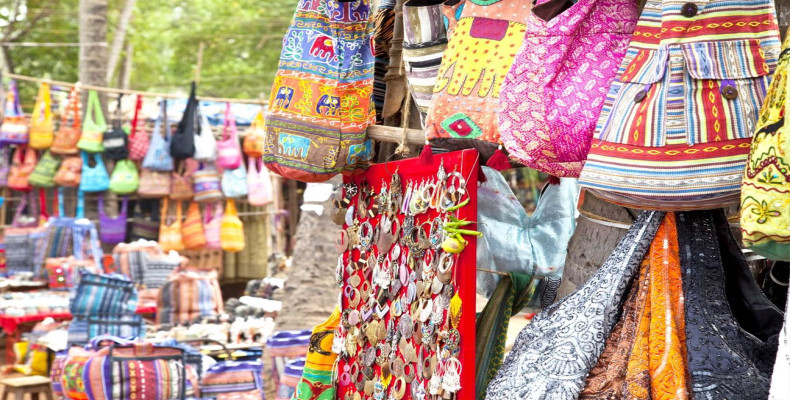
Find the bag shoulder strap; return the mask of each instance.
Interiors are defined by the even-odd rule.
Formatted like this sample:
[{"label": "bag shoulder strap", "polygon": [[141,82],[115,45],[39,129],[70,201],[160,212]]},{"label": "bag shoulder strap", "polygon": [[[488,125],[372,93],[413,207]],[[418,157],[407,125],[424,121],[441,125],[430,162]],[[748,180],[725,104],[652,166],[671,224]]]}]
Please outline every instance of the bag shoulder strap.
[{"label": "bag shoulder strap", "polygon": [[51,102],[51,94],[49,84],[43,81],[40,86],[36,102],[32,116],[33,117],[33,121],[40,122],[43,114],[43,121],[51,121],[52,117]]},{"label": "bag shoulder strap", "polygon": [[169,123],[167,113],[167,100],[163,98],[162,103],[163,128],[165,132],[164,138],[167,143],[169,143],[171,139],[172,134],[172,130]]},{"label": "bag shoulder strap", "polygon": [[160,229],[167,226],[167,218],[169,214],[169,197],[165,197],[162,199],[162,203],[160,209]]},{"label": "bag shoulder strap", "polygon": [[136,136],[139,121],[139,117],[140,111],[142,107],[142,96],[138,95],[137,94],[135,109],[133,118],[131,124],[131,129],[130,138]]},{"label": "bag shoulder strap", "polygon": [[237,130],[236,125],[235,118],[232,112],[230,102],[227,102],[224,117],[223,128],[223,132],[222,139],[225,140],[237,137]]},{"label": "bag shoulder strap", "polygon": [[95,90],[90,90],[87,107],[84,120],[85,125],[92,125],[98,128],[102,131],[106,129],[106,121],[101,107],[101,103],[99,99],[98,94]]},{"label": "bag shoulder strap", "polygon": [[62,115],[61,120],[61,126],[67,126],[68,120],[71,115],[72,121],[72,127],[75,128],[79,127],[81,124],[81,117],[79,111],[80,103],[80,97],[78,88],[75,86],[71,91],[69,95],[69,102],[66,107]]}]

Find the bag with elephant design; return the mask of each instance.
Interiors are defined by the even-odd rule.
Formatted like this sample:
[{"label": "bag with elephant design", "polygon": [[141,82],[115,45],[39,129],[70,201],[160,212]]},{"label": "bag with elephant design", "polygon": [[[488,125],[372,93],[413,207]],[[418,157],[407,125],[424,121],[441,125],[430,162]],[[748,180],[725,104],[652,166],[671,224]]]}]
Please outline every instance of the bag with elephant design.
[{"label": "bag with elephant design", "polygon": [[287,178],[310,182],[325,181],[340,172],[364,167],[373,156],[372,143],[366,136],[366,128],[375,122],[375,106],[372,100],[374,59],[371,49],[372,22],[369,18],[370,0],[350,2],[331,0],[324,2],[301,0],[297,7],[296,16],[286,34],[278,71],[271,92],[267,117],[263,156],[268,169]]}]

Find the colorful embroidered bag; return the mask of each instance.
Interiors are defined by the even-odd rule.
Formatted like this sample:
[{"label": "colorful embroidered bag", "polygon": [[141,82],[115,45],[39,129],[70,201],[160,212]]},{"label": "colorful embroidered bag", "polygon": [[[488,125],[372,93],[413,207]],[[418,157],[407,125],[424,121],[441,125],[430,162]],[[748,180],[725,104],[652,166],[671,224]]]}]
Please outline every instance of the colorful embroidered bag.
[{"label": "colorful embroidered bag", "polygon": [[263,164],[261,158],[248,158],[248,165],[247,178],[248,200],[250,205],[257,206],[264,206],[272,202],[273,196],[273,191],[271,179],[268,169]]},{"label": "colorful embroidered bag", "polygon": [[140,112],[142,108],[142,97],[138,95],[136,101],[135,112],[131,124],[131,129],[128,143],[129,155],[129,159],[135,161],[142,161],[148,152],[150,142],[150,138],[145,126],[145,120],[141,120]]},{"label": "colorful embroidered bag", "polygon": [[44,262],[44,267],[47,274],[48,286],[50,290],[57,289],[70,289],[78,285],[83,269],[93,273],[100,273],[93,260],[87,260],[81,261],[72,256],[66,257],[47,258]]},{"label": "colorful embroidered bag", "polygon": [[50,150],[55,154],[73,155],[78,153],[77,143],[79,142],[81,134],[81,127],[80,96],[78,88],[75,87],[70,91],[68,104],[61,114],[61,121],[59,129],[54,138]]},{"label": "colorful embroidered bag", "polygon": [[270,170],[286,178],[314,182],[325,181],[341,171],[365,167],[373,155],[373,144],[367,139],[366,128],[375,123],[375,105],[372,99],[374,64],[372,45],[373,24],[370,19],[370,2],[366,0],[351,2],[329,0],[322,4],[307,0],[299,2],[294,18],[285,36],[278,69],[270,95],[266,124],[264,160]]},{"label": "colorful embroidered bag", "polygon": [[195,137],[195,154],[193,158],[198,161],[205,162],[214,162],[217,158],[217,143],[210,123],[205,113],[199,109],[200,119],[201,123],[198,131]]},{"label": "colorful embroidered bag", "polygon": [[[83,168],[80,183],[79,190],[85,192],[99,192],[106,191],[109,187],[109,176],[101,156],[97,154],[90,154],[83,151],[81,153]],[[91,167],[90,163],[91,157],[95,162],[95,166]]]},{"label": "colorful embroidered bag", "polygon": [[103,274],[83,273],[74,297],[71,301],[70,310],[73,316],[82,316],[102,314],[127,314],[135,312],[137,305],[137,292],[133,283],[125,276],[118,274]]},{"label": "colorful embroidered bag", "polygon": [[60,166],[54,178],[54,183],[59,186],[68,187],[78,187],[81,181],[82,167],[83,165],[81,157],[75,156],[66,156],[60,164]]},{"label": "colorful embroidered bag", "polygon": [[128,159],[124,159],[116,162],[116,163],[110,178],[109,189],[113,193],[121,195],[126,195],[131,194],[138,190],[140,180],[137,168],[134,162]]},{"label": "colorful embroidered bag", "polygon": [[29,140],[29,146],[34,149],[41,150],[49,148],[52,144],[54,136],[54,127],[50,87],[48,83],[41,83],[31,119],[30,135]]},{"label": "colorful embroidered bag", "polygon": [[205,396],[217,396],[217,400],[221,398],[226,399],[237,398],[241,400],[249,398],[254,399],[263,399],[263,365],[261,361],[229,361],[219,362],[208,368],[205,373],[200,382],[201,390],[201,394]]},{"label": "colorful embroidered bag", "polygon": [[759,117],[746,166],[741,193],[741,213],[740,225],[744,245],[759,254],[773,260],[790,261],[790,134],[786,117],[790,111],[790,76],[790,50],[790,40],[786,37],[783,45],[784,49],[780,56],[778,66]]},{"label": "colorful embroidered bag", "polygon": [[39,160],[29,178],[30,185],[41,188],[50,188],[55,186],[54,178],[58,171],[59,166],[61,162],[60,158],[51,154],[48,149]]},{"label": "colorful embroidered bag", "polygon": [[199,163],[198,170],[193,173],[193,183],[194,201],[203,203],[214,202],[222,199],[220,176],[215,167],[211,164],[207,164]]},{"label": "colorful embroidered bag", "polygon": [[226,199],[226,207],[221,220],[220,240],[222,250],[229,252],[239,252],[243,250],[245,246],[245,239],[244,235],[243,224],[238,215],[234,199]]},{"label": "colorful embroidered bag", "polygon": [[26,146],[19,146],[15,150],[8,176],[8,188],[19,191],[29,191],[33,189],[29,182],[30,176],[35,168],[37,162],[36,151]]},{"label": "colorful embroidered bag", "polygon": [[28,144],[29,132],[28,121],[21,106],[19,96],[18,89],[15,81],[11,80],[9,84],[9,90],[6,96],[5,111],[1,126],[0,124],[0,144]]},{"label": "colorful embroidered bag", "polygon": [[123,197],[121,209],[117,217],[113,218],[106,215],[104,209],[103,195],[99,193],[98,200],[98,204],[100,235],[101,243],[114,245],[125,241],[126,237],[128,202],[128,196]]},{"label": "colorful embroidered bag", "polygon": [[126,159],[129,155],[128,143],[129,139],[127,134],[121,126],[121,104],[122,95],[119,95],[114,116],[112,120],[112,127],[105,132],[103,136],[103,140],[104,156],[109,159],[114,160],[119,160]]},{"label": "colorful embroidered bag", "polygon": [[170,152],[173,158],[181,160],[194,157],[196,151],[195,134],[199,131],[198,110],[198,101],[196,95],[196,82],[192,81],[191,86],[190,95],[180,121],[170,143]]},{"label": "colorful embroidered bag", "polygon": [[[156,171],[166,171],[168,172],[173,170],[173,159],[170,154],[171,128],[167,119],[166,106],[168,100],[161,100],[161,113],[155,124],[147,154],[143,160],[142,167]],[[164,137],[161,135],[164,129]]]},{"label": "colorful embroidered bag", "polygon": [[215,203],[213,213],[210,205],[207,205],[204,213],[203,226],[206,243],[205,247],[208,249],[212,249],[217,250],[222,249],[221,233],[223,213],[221,203]]},{"label": "colorful embroidered bag", "polygon": [[85,115],[82,127],[82,133],[76,147],[84,151],[92,153],[100,153],[104,151],[103,142],[103,137],[104,133],[107,129],[107,125],[103,113],[101,104],[96,91],[90,90]]},{"label": "colorful embroidered bag", "polygon": [[159,243],[164,252],[168,252],[172,250],[179,251],[184,250],[185,246],[183,242],[181,231],[182,221],[182,206],[181,201],[175,201],[176,205],[176,215],[174,220],[169,215],[169,197],[165,197],[162,201],[159,234]]},{"label": "colorful embroidered bag", "polygon": [[246,156],[252,158],[258,158],[262,157],[263,153],[265,133],[265,125],[263,113],[262,111],[256,115],[249,128],[245,132],[243,143],[243,151]]},{"label": "colorful embroidered bag", "polygon": [[[138,199],[135,204],[134,215],[130,227],[129,240],[135,240],[142,239],[151,241],[155,241],[158,239],[159,227],[159,222],[158,207],[155,201],[149,200]],[[143,210],[141,205],[144,201],[147,206],[145,212]]]},{"label": "colorful embroidered bag", "polygon": [[511,158],[531,168],[560,177],[578,177],[589,149],[596,123],[611,83],[624,56],[638,17],[635,2],[628,0],[581,0],[573,4],[568,0],[543,0],[533,7],[523,44],[502,84],[498,112],[499,130],[502,141]]},{"label": "colorful embroidered bag", "polygon": [[336,389],[332,377],[338,355],[331,350],[336,331],[341,321],[341,310],[336,306],[334,311],[327,320],[313,329],[305,362],[304,372],[297,386],[293,398],[295,400],[324,399],[335,399]]},{"label": "colorful embroidered bag", "polygon": [[10,160],[11,148],[7,146],[0,145],[0,187],[8,187],[8,178],[10,170]]},{"label": "colorful embroidered bag", "polygon": [[177,167],[171,175],[171,187],[169,197],[174,200],[189,200],[193,198],[194,194],[193,189],[192,174],[189,172],[185,161],[179,161]]},{"label": "colorful embroidered bag", "polygon": [[231,110],[230,103],[226,103],[222,135],[222,139],[217,142],[218,155],[216,164],[221,168],[226,169],[237,169],[242,162],[242,155],[237,134],[235,118]]},{"label": "colorful embroidered bag", "polygon": [[[760,108],[765,97],[780,49],[779,34],[772,0],[732,4],[722,0],[713,0],[698,8],[694,5],[667,8],[667,2],[648,0],[617,76],[613,82],[599,118],[590,152],[580,177],[580,184],[605,200],[631,207],[653,209],[682,210],[719,208],[738,201],[742,176]],[[728,24],[720,24],[720,8],[726,4]]]},{"label": "colorful embroidered bag", "polygon": [[234,169],[224,169],[221,181],[221,187],[224,197],[229,198],[234,198],[247,196],[248,192],[247,185],[247,174],[243,163]]},{"label": "colorful embroidered bag", "polygon": [[454,29],[443,58],[426,122],[426,137],[435,146],[452,150],[462,148],[474,147],[479,150],[483,159],[488,159],[494,152],[500,142],[497,110],[501,85],[523,41],[532,3],[516,0],[468,0]]},{"label": "colorful embroidered bag", "polygon": [[[164,400],[185,399],[187,374],[185,370],[184,350],[176,347],[163,347],[144,342],[138,342],[128,346],[118,347],[114,345],[100,350],[86,363],[83,375],[89,400],[139,399]],[[114,372],[108,375],[109,370]]]},{"label": "colorful embroidered bag", "polygon": [[403,4],[403,19],[404,31],[402,55],[411,94],[424,120],[430,106],[441,63],[448,43],[447,31],[443,21],[442,5],[445,0],[410,0]]},{"label": "colorful embroidered bag", "polygon": [[218,315],[223,313],[223,301],[216,270],[206,270],[180,269],[172,274],[167,282],[160,290],[158,301],[157,323],[162,324],[180,324],[187,323],[199,318]]},{"label": "colorful embroidered bag", "polygon": [[186,218],[183,223],[182,228],[182,237],[186,249],[196,249],[203,248],[206,244],[206,239],[204,233],[203,223],[199,203],[195,202],[191,202],[188,209]]},{"label": "colorful embroidered bag", "polygon": [[163,197],[169,195],[171,184],[171,174],[168,172],[155,171],[143,168],[140,174],[139,185],[137,192],[139,196],[143,197],[154,198]]}]

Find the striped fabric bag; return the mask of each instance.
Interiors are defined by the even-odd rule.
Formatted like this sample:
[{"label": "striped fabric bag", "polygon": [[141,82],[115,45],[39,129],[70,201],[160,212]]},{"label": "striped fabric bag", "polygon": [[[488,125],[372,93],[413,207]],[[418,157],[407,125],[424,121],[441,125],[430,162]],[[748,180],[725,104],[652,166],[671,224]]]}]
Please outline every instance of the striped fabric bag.
[{"label": "striped fabric bag", "polygon": [[145,259],[147,255],[156,255],[163,254],[162,249],[156,241],[150,241],[140,240],[132,243],[121,243],[115,246],[112,253],[114,271],[124,275],[137,285],[143,285],[143,276],[145,265]]},{"label": "striped fabric bag", "polygon": [[68,345],[84,345],[90,342],[94,338],[103,335],[110,335],[126,339],[133,339],[144,335],[145,325],[142,316],[135,314],[99,314],[74,318],[69,325],[68,330]]},{"label": "striped fabric bag", "polygon": [[158,289],[165,285],[173,271],[181,266],[185,266],[188,261],[186,258],[173,253],[169,254],[149,254],[143,253],[143,275],[142,279],[143,287],[147,289]]},{"label": "striped fabric bag", "polygon": [[298,330],[278,331],[268,338],[266,344],[267,349],[272,362],[272,369],[275,382],[277,389],[276,400],[290,400],[301,377],[304,366],[304,361],[310,342],[312,331],[308,330]]},{"label": "striped fabric bag", "polygon": [[173,324],[186,323],[201,317],[215,316],[223,312],[223,302],[216,270],[204,270],[182,269],[173,273],[165,284],[160,290],[158,301],[157,323],[162,324]]},{"label": "striped fabric bag", "polygon": [[182,225],[182,236],[184,244],[187,249],[199,249],[205,247],[206,241],[201,213],[199,203],[195,202],[191,202],[188,209],[186,218]]},{"label": "striped fabric bag", "polygon": [[443,19],[442,5],[445,0],[409,0],[403,6],[404,39],[402,56],[406,66],[406,74],[412,96],[424,120],[430,106],[441,62],[447,47],[448,39]]},{"label": "striped fabric bag", "polygon": [[70,310],[73,316],[83,316],[99,314],[127,314],[136,312],[138,296],[133,282],[121,274],[102,274],[84,273],[77,288],[75,295],[70,304]]},{"label": "striped fabric bag", "polygon": [[277,390],[275,400],[290,400],[295,392],[296,387],[300,380],[304,370],[306,360],[305,356],[285,362],[282,374],[277,382]]},{"label": "striped fabric bag", "polygon": [[57,352],[51,364],[50,371],[51,386],[54,397],[55,400],[60,400],[64,398],[63,386],[61,382],[61,378],[63,374],[63,370],[66,360],[68,354],[68,350],[62,350]]},{"label": "striped fabric bag", "polygon": [[756,130],[758,116],[780,53],[780,41],[773,0],[738,1],[714,0],[699,4],[649,0],[645,6],[616,79],[612,83],[596,127],[590,153],[580,176],[580,184],[604,199],[624,206],[647,209],[684,210],[721,208],[740,201],[741,181],[753,134]]},{"label": "striped fabric bag", "polygon": [[245,400],[250,399],[263,400],[263,382],[262,378],[263,368],[263,364],[259,361],[222,361],[208,368],[201,381],[201,391],[202,395],[210,397],[215,396],[217,400],[229,400],[234,399]]}]

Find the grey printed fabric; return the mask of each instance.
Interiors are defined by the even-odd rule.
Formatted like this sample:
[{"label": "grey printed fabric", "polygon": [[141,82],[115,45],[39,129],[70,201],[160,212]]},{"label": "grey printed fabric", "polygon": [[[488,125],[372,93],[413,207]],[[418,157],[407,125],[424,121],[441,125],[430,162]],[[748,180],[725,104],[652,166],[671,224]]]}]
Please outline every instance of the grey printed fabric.
[{"label": "grey printed fabric", "polygon": [[413,98],[424,120],[430,105],[440,66],[448,41],[443,12],[443,0],[410,0],[403,5],[404,34],[403,57],[406,67],[407,78]]},{"label": "grey printed fabric", "polygon": [[521,331],[497,375],[489,384],[486,400],[576,400],[584,387],[587,375],[603,351],[606,339],[617,321],[625,295],[633,280],[665,213],[654,211],[643,211],[626,235],[591,279],[568,296],[547,308],[533,318],[532,322]]},{"label": "grey printed fabric", "polygon": [[168,280],[173,271],[181,265],[181,258],[177,256],[173,257],[166,255],[151,255],[143,253],[142,256],[144,260],[144,269],[142,281],[146,288],[151,289],[160,289]]}]

